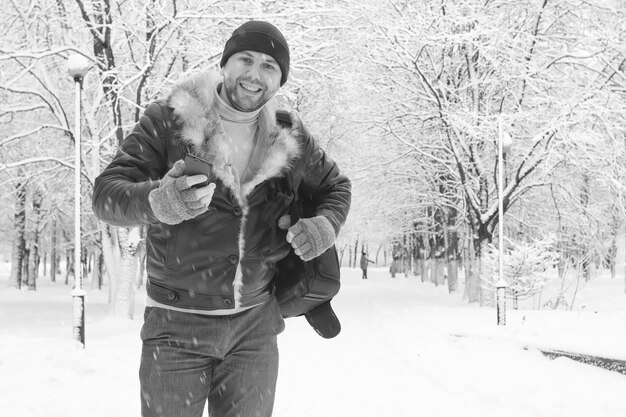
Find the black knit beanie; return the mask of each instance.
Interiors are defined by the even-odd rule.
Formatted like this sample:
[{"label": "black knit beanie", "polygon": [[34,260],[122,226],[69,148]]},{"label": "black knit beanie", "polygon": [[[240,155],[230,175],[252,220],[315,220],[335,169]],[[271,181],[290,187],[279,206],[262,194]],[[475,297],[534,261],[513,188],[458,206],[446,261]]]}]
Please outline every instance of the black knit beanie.
[{"label": "black knit beanie", "polygon": [[286,40],[282,34],[276,27],[269,23],[261,21],[250,21],[245,23],[233,31],[231,38],[227,41],[221,59],[220,66],[223,67],[231,56],[238,52],[248,50],[259,52],[272,56],[280,66],[282,74],[281,79],[281,86],[287,81],[290,62],[290,57],[289,48]]}]

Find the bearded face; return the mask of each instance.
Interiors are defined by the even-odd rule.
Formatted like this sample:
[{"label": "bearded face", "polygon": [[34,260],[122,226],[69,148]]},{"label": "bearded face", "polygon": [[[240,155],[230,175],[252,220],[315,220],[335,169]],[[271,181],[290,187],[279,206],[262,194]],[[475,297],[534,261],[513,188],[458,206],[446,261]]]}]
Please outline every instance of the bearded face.
[{"label": "bearded face", "polygon": [[279,88],[282,74],[280,67],[276,61],[270,56],[259,52],[246,50],[233,54],[228,60],[221,71],[224,77],[223,89],[232,107],[240,111],[249,112],[254,111],[260,108],[275,95]]}]

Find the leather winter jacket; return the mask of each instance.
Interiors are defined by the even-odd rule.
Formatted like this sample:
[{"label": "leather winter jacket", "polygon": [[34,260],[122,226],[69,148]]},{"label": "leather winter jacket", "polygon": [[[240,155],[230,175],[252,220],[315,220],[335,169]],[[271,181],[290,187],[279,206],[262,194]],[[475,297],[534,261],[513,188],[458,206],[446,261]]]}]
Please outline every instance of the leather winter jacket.
[{"label": "leather winter jacket", "polygon": [[[295,115],[291,115],[292,127],[277,124],[271,100],[259,113],[260,140],[267,140],[268,151],[252,179],[240,186],[230,165],[223,126],[214,105],[218,76],[208,73],[201,73],[177,85],[165,99],[149,105],[132,132],[126,137],[114,159],[95,181],[92,207],[97,217],[111,225],[127,227],[147,225],[146,249],[147,253],[148,295],[157,302],[179,308],[203,310],[226,310],[260,304],[271,297],[275,263],[287,255],[290,247],[286,240],[286,232],[277,227],[277,219],[288,212],[291,197],[282,193],[275,183],[290,170],[289,178],[311,196],[316,206],[316,214],[326,216],[338,234],[348,214],[351,197],[351,184],[347,177],[341,174],[337,166],[320,148]],[[159,223],[151,208],[147,197],[173,165],[190,151],[213,163],[213,178],[216,188],[208,211],[190,220],[174,225]]]}]

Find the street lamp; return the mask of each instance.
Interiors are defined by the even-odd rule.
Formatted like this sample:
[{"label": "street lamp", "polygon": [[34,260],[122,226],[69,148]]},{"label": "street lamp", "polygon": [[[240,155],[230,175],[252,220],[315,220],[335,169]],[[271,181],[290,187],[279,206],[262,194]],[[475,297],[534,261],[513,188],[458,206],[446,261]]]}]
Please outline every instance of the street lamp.
[{"label": "street lamp", "polygon": [[69,75],[73,78],[75,85],[75,126],[74,135],[75,143],[74,174],[74,210],[75,214],[74,229],[74,265],[75,285],[72,292],[73,302],[74,321],[73,326],[73,338],[81,344],[84,349],[85,343],[85,315],[84,306],[85,292],[82,285],[81,250],[81,189],[80,185],[81,169],[81,104],[82,82],[85,76],[91,67],[91,63],[85,56],[78,54],[73,54],[68,59],[67,63]]},{"label": "street lamp", "polygon": [[506,325],[506,290],[507,284],[504,278],[504,216],[503,201],[504,197],[503,193],[504,187],[504,154],[508,152],[512,144],[511,138],[502,128],[502,120],[500,117],[498,120],[498,221],[499,231],[498,235],[499,239],[499,276],[496,285],[496,295],[497,325]]}]

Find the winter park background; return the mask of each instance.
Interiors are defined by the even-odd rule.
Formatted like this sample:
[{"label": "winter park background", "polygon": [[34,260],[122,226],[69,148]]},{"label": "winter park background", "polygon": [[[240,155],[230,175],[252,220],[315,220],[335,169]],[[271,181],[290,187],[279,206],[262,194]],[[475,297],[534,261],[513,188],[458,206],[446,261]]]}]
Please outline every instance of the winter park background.
[{"label": "winter park background", "polygon": [[[622,0],[423,0],[293,0],[289,1],[205,0],[33,0],[27,3],[0,2],[0,408],[1,416],[139,416],[138,371],[145,275],[142,267],[144,230],[107,227],[94,218],[90,205],[93,180],[110,159],[147,104],[187,74],[217,66],[224,43],[234,28],[247,19],[268,19],[284,32],[291,46],[291,76],[280,92],[280,105],[298,111],[307,126],[354,183],[351,214],[336,243],[342,260],[342,290],[333,303],[344,327],[337,339],[323,340],[301,318],[289,319],[280,340],[281,360],[275,416],[502,416],[626,416],[626,375],[561,357],[549,359],[540,350],[557,350],[626,362],[626,2]],[[72,338],[72,307],[74,226],[74,143],[81,138],[81,265],[86,293],[86,348],[80,349]],[[93,64],[82,85],[80,137],[75,130],[75,85],[67,73],[68,58],[77,52]],[[504,240],[503,276],[508,285],[506,326],[496,326],[494,287],[499,276],[498,241]],[[361,279],[358,261],[362,250],[374,260],[367,280]],[[400,271],[391,279],[390,266]],[[497,210],[501,199],[504,217]]]}]

